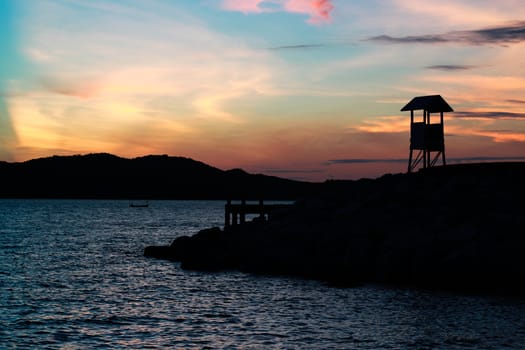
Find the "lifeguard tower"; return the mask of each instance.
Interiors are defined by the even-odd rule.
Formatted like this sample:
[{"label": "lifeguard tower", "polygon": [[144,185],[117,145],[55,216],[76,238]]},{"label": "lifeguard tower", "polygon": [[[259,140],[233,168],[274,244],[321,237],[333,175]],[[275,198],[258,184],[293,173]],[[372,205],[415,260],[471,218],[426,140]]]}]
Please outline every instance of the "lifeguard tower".
[{"label": "lifeguard tower", "polygon": [[[422,164],[422,168],[428,168],[434,166],[441,157],[442,164],[446,165],[444,137],[444,120],[443,116],[444,112],[453,112],[453,110],[447,102],[439,95],[424,96],[414,97],[408,104],[401,109],[401,111],[410,111],[410,146],[408,168],[409,173],[415,170]],[[414,111],[423,110],[423,121],[414,121]],[[431,123],[431,113],[439,113],[439,123]],[[414,159],[413,155],[414,149],[419,151]]]}]

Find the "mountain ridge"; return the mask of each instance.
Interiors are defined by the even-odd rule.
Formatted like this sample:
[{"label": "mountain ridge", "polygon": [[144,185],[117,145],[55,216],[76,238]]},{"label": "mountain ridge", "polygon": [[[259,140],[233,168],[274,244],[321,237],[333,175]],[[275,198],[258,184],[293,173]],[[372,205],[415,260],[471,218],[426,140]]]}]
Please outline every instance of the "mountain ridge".
[{"label": "mountain ridge", "polygon": [[222,170],[199,161],[186,157],[162,155],[149,155],[132,158],[124,158],[108,153],[91,153],[86,155],[54,156],[33,159],[23,162],[0,162],[0,181],[5,185],[0,188],[0,197],[7,198],[101,198],[148,199],[286,199],[294,200],[302,196],[314,188],[317,184],[258,174],[250,174],[241,169]]}]

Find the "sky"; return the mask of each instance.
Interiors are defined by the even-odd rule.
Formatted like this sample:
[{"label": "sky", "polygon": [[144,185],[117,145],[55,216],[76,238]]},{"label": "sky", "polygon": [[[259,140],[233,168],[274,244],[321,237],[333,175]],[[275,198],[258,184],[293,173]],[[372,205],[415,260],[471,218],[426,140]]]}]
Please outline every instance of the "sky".
[{"label": "sky", "polygon": [[487,161],[525,160],[525,7],[522,0],[427,0],[174,0],[0,0],[0,160],[12,162],[41,157],[106,152],[129,158],[152,154],[190,157],[222,169],[241,168],[249,172],[303,180],[354,179],[407,171],[410,116],[399,110],[415,96],[440,94],[455,110],[445,114],[445,143],[448,163]]}]

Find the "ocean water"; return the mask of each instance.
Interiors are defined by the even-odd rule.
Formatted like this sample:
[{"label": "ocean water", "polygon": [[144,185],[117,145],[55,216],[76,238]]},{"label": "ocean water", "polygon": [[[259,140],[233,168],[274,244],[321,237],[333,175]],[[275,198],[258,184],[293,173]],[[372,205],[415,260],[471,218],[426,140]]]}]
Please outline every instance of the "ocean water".
[{"label": "ocean water", "polygon": [[143,257],[144,246],[168,244],[177,236],[194,233],[203,228],[223,225],[223,201],[151,201],[149,208],[130,208],[127,201],[79,200],[0,200],[0,349],[155,349],[172,348],[195,349],[525,349],[525,301],[511,298],[461,295],[372,285],[355,288],[334,288],[319,282],[291,278],[260,276],[237,272],[204,273],[181,270],[177,264]]}]

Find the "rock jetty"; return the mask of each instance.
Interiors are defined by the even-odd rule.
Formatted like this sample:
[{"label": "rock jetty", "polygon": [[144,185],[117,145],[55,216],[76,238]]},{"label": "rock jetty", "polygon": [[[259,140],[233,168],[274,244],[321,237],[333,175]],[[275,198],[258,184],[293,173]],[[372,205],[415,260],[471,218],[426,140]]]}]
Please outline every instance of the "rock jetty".
[{"label": "rock jetty", "polygon": [[437,167],[410,174],[385,175],[375,180],[365,179],[354,181],[326,181],[317,193],[273,214],[272,220],[265,222],[251,222],[225,229],[213,228],[201,231],[190,237],[179,237],[168,247],[146,247],[144,255],[180,261],[183,269],[214,270],[232,269],[265,274],[291,275],[324,280],[341,285],[354,285],[364,283],[381,283],[472,292],[525,295],[525,163],[484,163]]}]

